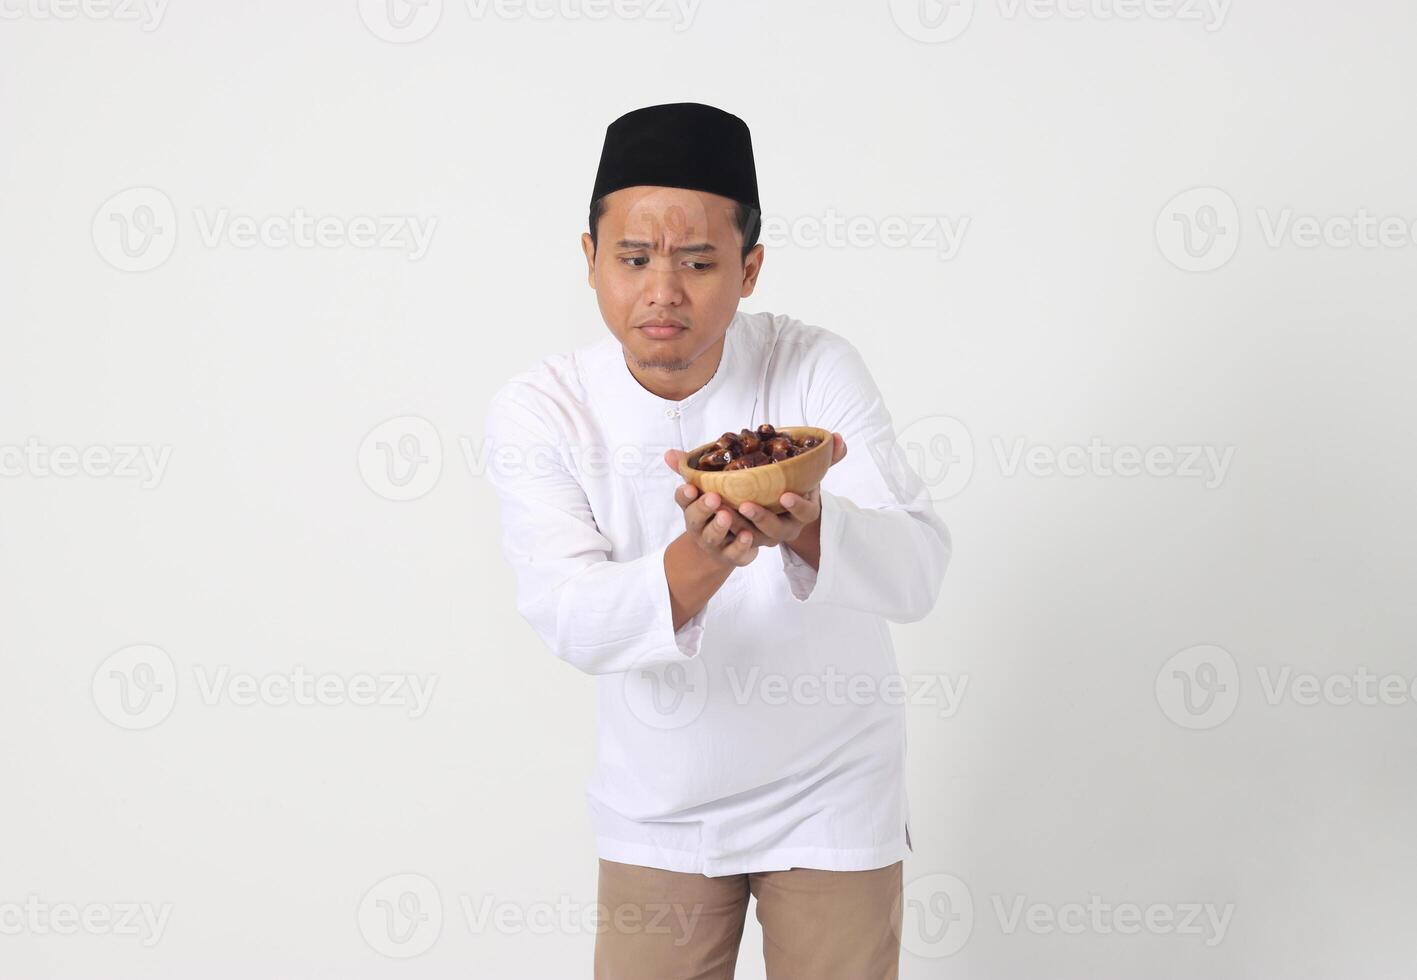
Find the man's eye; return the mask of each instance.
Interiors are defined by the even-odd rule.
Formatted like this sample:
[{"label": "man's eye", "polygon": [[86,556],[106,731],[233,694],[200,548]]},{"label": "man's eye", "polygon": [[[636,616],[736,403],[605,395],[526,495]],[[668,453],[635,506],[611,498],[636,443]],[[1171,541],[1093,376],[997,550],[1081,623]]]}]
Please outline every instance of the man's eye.
[{"label": "man's eye", "polygon": [[[646,256],[629,256],[625,257],[621,257],[620,261],[632,268],[641,268],[648,264],[649,260]],[[710,270],[714,267],[714,263],[700,262],[690,262],[689,264],[693,269],[693,271],[702,272]]]}]

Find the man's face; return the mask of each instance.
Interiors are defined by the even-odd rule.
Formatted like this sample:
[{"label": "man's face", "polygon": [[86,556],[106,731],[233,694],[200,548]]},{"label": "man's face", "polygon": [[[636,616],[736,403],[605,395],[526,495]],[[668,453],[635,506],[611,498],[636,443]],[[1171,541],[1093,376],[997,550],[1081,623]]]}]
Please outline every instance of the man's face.
[{"label": "man's face", "polygon": [[[598,248],[593,249],[589,233],[582,236],[590,286],[595,289],[602,317],[625,349],[628,359],[644,371],[683,372],[722,338],[737,309],[739,299],[751,295],[763,257],[762,245],[754,247],[745,264],[741,259],[742,237],[734,219],[735,203],[727,197],[687,189],[643,186],[617,190],[606,197],[607,210],[598,224]],[[652,325],[663,321],[678,327],[655,330]]]}]

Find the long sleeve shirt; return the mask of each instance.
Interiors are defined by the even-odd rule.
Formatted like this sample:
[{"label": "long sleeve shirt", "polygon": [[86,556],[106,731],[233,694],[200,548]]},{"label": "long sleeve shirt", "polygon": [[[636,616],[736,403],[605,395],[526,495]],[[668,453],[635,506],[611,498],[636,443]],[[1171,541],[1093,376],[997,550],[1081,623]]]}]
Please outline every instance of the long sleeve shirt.
[{"label": "long sleeve shirt", "polygon": [[[488,405],[489,475],[501,504],[503,554],[516,574],[517,608],[553,654],[598,679],[598,763],[585,792],[600,858],[710,876],[798,867],[863,871],[892,864],[911,849],[904,763],[906,747],[904,691],[887,622],[906,623],[924,618],[937,599],[952,549],[950,534],[896,443],[890,414],[860,354],[846,338],[784,315],[738,312],[728,328],[718,369],[704,386],[680,401],[663,399],[638,384],[615,336],[547,359],[504,383]],[[662,461],[666,448],[688,449],[760,423],[817,426],[843,435],[849,452],[821,481],[820,556],[817,570],[785,546],[761,547],[754,562],[736,569],[702,609],[675,631],[664,561],[666,547],[685,530],[674,490],[684,481]]]}]

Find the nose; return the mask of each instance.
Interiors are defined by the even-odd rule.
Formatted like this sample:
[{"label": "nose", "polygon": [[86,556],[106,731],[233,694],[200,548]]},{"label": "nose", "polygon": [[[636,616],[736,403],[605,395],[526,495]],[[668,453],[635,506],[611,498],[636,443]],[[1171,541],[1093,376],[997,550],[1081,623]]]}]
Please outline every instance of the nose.
[{"label": "nose", "polygon": [[664,306],[677,306],[683,301],[683,291],[679,273],[670,263],[655,269],[652,263],[644,279],[645,287],[645,300],[649,305]]}]

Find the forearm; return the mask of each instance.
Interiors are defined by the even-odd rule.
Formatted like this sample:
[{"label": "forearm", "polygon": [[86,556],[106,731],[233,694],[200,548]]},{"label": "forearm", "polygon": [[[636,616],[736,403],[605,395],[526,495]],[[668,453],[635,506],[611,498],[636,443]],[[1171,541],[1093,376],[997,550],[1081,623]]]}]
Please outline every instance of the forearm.
[{"label": "forearm", "polygon": [[678,630],[703,608],[731,574],[733,566],[712,561],[686,531],[667,546],[664,556],[664,564],[670,595],[674,630]]}]

